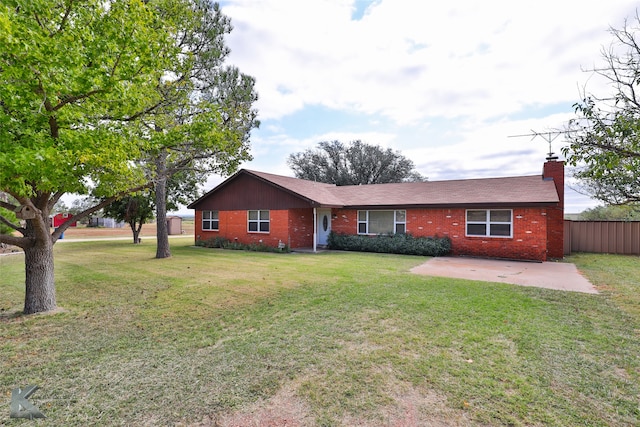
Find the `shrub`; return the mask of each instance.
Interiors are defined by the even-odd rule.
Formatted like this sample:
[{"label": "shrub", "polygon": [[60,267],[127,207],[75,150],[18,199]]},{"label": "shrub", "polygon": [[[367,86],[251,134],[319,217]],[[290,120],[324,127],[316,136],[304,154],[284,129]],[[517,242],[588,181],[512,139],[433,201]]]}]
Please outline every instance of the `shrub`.
[{"label": "shrub", "polygon": [[199,240],[196,242],[196,246],[200,246],[210,248],[222,248],[227,244],[231,242],[227,239],[223,237],[217,236],[218,237],[211,238],[204,240]]},{"label": "shrub", "polygon": [[447,255],[451,250],[451,240],[447,237],[442,238],[436,237],[414,237],[409,234],[401,234],[370,236],[358,235],[347,235],[331,232],[328,239],[328,247],[332,249],[352,251],[386,253],[428,256],[440,256]]},{"label": "shrub", "polygon": [[217,237],[204,240],[199,240],[196,242],[196,246],[200,246],[208,248],[218,248],[234,250],[242,250],[260,252],[290,252],[290,248],[286,245],[281,249],[276,247],[272,247],[262,243],[257,243],[245,244],[234,241],[219,236]]}]

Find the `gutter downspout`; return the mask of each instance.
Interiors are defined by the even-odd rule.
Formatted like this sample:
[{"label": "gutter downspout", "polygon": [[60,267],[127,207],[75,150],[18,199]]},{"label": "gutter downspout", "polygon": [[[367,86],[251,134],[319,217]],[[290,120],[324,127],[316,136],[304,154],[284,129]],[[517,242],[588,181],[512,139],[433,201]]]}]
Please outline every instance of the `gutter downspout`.
[{"label": "gutter downspout", "polygon": [[316,253],[317,251],[317,211],[315,207],[313,209],[313,252]]}]

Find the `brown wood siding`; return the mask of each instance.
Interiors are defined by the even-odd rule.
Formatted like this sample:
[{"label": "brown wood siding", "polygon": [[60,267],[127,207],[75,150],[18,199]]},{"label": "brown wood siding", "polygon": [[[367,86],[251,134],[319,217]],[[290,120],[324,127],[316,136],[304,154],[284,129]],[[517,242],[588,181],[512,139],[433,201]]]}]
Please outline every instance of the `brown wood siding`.
[{"label": "brown wood siding", "polygon": [[240,175],[235,179],[228,183],[199,202],[196,209],[201,210],[254,210],[258,209],[273,210],[283,210],[295,208],[307,208],[312,207],[311,202],[253,177],[245,175]]}]

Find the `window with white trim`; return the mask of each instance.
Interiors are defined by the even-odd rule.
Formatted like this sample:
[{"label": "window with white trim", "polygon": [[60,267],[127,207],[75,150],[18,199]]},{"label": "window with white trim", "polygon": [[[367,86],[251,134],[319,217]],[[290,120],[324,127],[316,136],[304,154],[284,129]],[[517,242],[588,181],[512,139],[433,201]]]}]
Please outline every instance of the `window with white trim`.
[{"label": "window with white trim", "polygon": [[506,209],[498,210],[466,210],[466,236],[497,237],[512,237],[513,224],[512,219],[513,217],[512,210]]},{"label": "window with white trim", "polygon": [[406,232],[406,210],[388,210],[390,211],[374,210],[370,211],[366,210],[361,210],[357,212],[358,218],[358,234],[401,234]]},{"label": "window with white trim", "polygon": [[202,230],[209,230],[207,231],[215,230],[219,230],[219,213],[216,209],[216,211],[202,211]]},{"label": "window with white trim", "polygon": [[268,233],[270,230],[270,210],[248,210],[248,232],[257,232]]}]

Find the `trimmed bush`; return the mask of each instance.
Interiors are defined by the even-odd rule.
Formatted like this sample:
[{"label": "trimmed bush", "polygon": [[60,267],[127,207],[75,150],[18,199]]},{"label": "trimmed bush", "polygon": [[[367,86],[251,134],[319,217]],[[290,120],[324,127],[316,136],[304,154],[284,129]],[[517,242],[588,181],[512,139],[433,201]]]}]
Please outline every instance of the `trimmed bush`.
[{"label": "trimmed bush", "polygon": [[433,256],[444,256],[451,252],[451,240],[447,237],[414,237],[409,234],[401,234],[370,236],[360,235],[347,235],[331,232],[328,239],[328,248],[333,249],[351,251],[402,254],[410,255]]},{"label": "trimmed bush", "polygon": [[223,237],[217,237],[204,240],[199,240],[196,242],[196,246],[200,246],[208,248],[218,248],[234,250],[242,250],[260,252],[290,252],[289,247],[285,245],[282,249],[275,247],[268,246],[263,243],[258,243],[244,244],[236,242],[233,242]]},{"label": "trimmed bush", "polygon": [[204,240],[199,240],[196,242],[196,246],[200,246],[208,248],[223,248],[225,245],[230,243],[230,241],[223,237],[218,237],[220,236],[217,237]]}]

